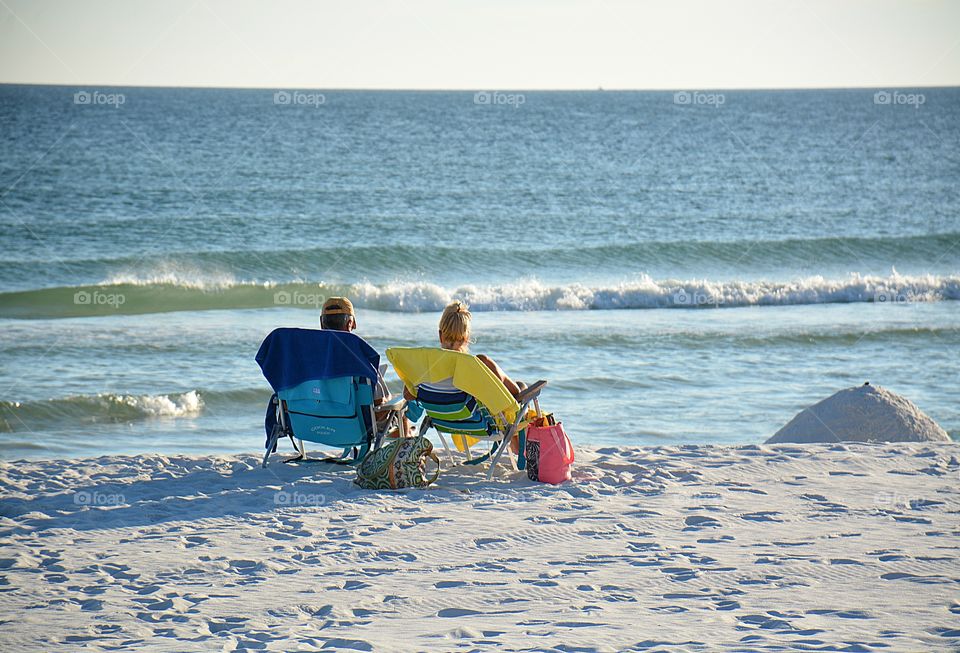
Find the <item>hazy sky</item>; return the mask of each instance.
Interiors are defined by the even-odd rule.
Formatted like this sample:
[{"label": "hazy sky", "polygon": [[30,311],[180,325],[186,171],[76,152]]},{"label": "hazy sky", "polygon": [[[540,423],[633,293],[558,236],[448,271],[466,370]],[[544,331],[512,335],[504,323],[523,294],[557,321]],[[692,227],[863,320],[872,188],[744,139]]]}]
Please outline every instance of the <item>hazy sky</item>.
[{"label": "hazy sky", "polygon": [[254,2],[222,0],[167,0],[152,2],[132,0],[0,0],[0,81],[76,85],[250,86],[271,88],[580,89],[702,89],[706,88],[960,85],[960,2],[953,0],[810,0],[806,1],[752,0],[575,1],[571,0],[277,0]]}]

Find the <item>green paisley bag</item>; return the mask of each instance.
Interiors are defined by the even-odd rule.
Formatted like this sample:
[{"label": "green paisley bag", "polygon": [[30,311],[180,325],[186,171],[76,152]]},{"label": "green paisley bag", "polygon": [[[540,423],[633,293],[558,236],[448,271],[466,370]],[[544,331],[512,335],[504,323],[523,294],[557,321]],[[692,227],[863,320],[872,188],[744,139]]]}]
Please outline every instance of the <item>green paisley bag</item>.
[{"label": "green paisley bag", "polygon": [[[364,489],[398,489],[410,487],[424,488],[437,480],[440,469],[439,459],[433,451],[433,444],[423,436],[409,438],[399,438],[366,455],[364,459],[357,469],[357,477],[354,482]],[[437,467],[431,478],[427,478],[425,470],[427,458],[433,460]]]}]

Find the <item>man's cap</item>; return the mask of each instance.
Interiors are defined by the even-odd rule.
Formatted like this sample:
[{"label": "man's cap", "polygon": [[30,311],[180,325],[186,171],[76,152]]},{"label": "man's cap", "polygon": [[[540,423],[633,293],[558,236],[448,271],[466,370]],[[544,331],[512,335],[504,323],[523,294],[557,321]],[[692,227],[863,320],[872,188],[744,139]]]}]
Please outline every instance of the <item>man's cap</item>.
[{"label": "man's cap", "polygon": [[329,297],[324,303],[322,309],[322,315],[333,315],[344,314],[354,316],[354,311],[353,306],[350,300],[345,297]]}]

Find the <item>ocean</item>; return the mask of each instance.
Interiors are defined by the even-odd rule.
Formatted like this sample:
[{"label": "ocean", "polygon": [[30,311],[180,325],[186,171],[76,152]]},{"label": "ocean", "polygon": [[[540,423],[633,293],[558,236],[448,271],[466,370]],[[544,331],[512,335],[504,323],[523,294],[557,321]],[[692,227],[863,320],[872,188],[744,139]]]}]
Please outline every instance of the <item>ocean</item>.
[{"label": "ocean", "polygon": [[474,311],[475,352],[489,354],[515,379],[549,379],[542,405],[562,419],[575,444],[761,443],[808,404],[865,380],[903,394],[960,439],[960,157],[960,88],[769,91],[604,92],[452,92],[90,88],[0,85],[0,458],[51,458],[144,453],[229,453],[262,449],[264,408],[270,392],[253,358],[264,335],[277,326],[316,327],[322,298],[345,293],[358,307],[359,332],[375,347],[434,345],[439,311],[453,298],[465,299]]}]

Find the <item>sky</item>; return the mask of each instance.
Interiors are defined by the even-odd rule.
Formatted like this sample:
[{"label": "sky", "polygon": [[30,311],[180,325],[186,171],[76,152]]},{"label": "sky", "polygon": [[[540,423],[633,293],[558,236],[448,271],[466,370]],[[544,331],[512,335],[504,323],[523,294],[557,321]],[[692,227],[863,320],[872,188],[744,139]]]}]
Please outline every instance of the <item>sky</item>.
[{"label": "sky", "polygon": [[76,85],[257,87],[262,88],[372,88],[498,90],[525,89],[688,89],[960,86],[960,0],[630,0],[344,0],[160,0],[0,0],[0,82]]}]

